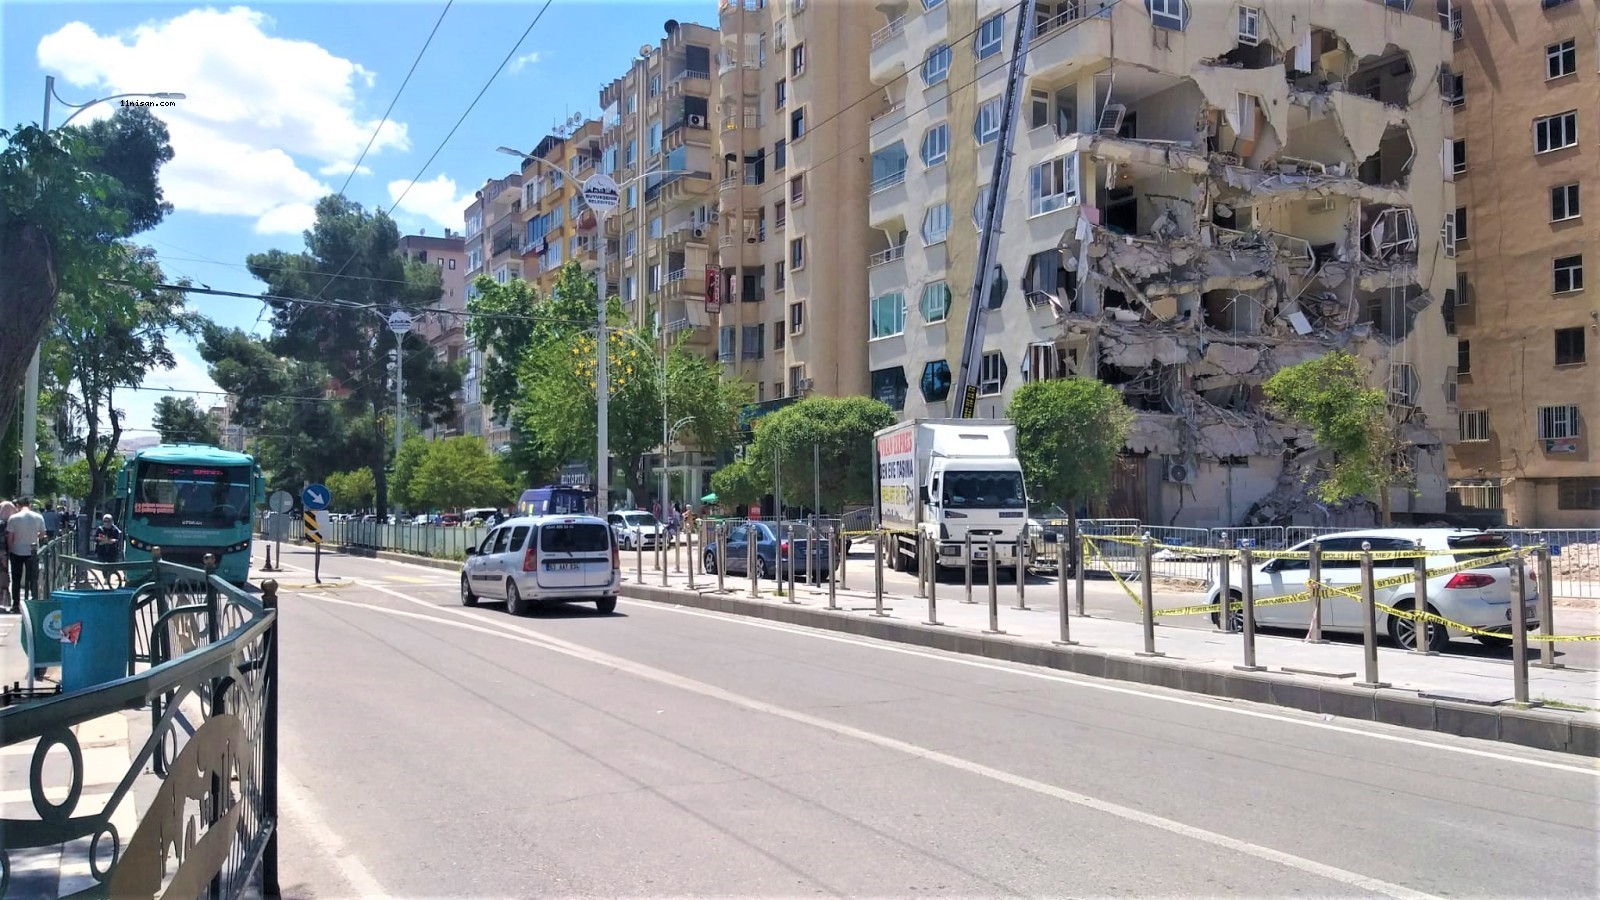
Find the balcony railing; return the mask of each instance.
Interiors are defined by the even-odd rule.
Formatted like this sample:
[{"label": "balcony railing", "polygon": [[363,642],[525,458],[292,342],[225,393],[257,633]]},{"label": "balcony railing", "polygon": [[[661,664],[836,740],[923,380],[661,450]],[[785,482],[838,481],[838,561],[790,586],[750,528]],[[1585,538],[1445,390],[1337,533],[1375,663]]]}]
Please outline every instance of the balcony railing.
[{"label": "balcony railing", "polygon": [[869,255],[868,268],[879,266],[903,258],[905,251],[905,244],[892,246],[882,251]]},{"label": "balcony railing", "polygon": [[906,16],[902,15],[873,33],[870,40],[870,48],[874,50],[896,37],[904,31],[906,23]]},{"label": "balcony railing", "polygon": [[686,277],[686,268],[679,268],[669,272],[666,277],[666,282],[669,284],[676,282],[683,281]]},{"label": "balcony railing", "polygon": [[672,84],[677,84],[683,81],[692,79],[709,80],[711,74],[707,71],[687,69],[675,76],[672,80]]},{"label": "balcony railing", "polygon": [[878,178],[871,185],[870,191],[875,194],[903,183],[906,177],[906,169],[902,168]]}]

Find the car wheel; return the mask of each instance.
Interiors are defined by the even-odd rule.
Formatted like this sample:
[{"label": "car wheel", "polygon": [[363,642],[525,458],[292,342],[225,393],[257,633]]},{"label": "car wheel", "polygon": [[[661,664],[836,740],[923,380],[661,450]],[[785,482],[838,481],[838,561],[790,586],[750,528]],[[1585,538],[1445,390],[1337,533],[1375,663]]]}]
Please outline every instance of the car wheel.
[{"label": "car wheel", "polygon": [[[1231,630],[1236,633],[1243,631],[1244,614],[1242,608],[1229,611]],[[1211,614],[1211,620],[1216,627],[1222,628],[1221,609]],[[1230,592],[1230,602],[1242,601],[1242,595],[1237,592]]]},{"label": "car wheel", "polygon": [[463,574],[461,581],[461,604],[466,607],[474,607],[478,605],[479,598],[471,589],[467,576]]},{"label": "car wheel", "polygon": [[514,616],[525,616],[529,611],[529,606],[527,602],[522,596],[514,580],[507,579],[507,611]]},{"label": "car wheel", "polygon": [[[1433,652],[1442,652],[1447,648],[1449,641],[1448,630],[1442,626],[1430,623],[1419,623],[1412,620],[1390,615],[1388,619],[1388,630],[1391,638],[1395,643],[1408,650],[1416,649],[1418,629],[1425,633],[1426,649]],[[1409,611],[1413,606],[1408,602],[1395,608]],[[1429,607],[1427,611],[1436,614],[1436,610]]]},{"label": "car wheel", "polygon": [[758,556],[756,560],[755,569],[755,573],[757,580],[766,580],[769,576],[768,565],[763,557]]},{"label": "car wheel", "polygon": [[604,615],[609,615],[614,613],[617,605],[617,597],[606,597],[597,599],[596,604],[597,613]]},{"label": "car wheel", "polygon": [[709,551],[703,554],[703,570],[706,575],[715,575],[717,572],[716,558],[714,553]]}]

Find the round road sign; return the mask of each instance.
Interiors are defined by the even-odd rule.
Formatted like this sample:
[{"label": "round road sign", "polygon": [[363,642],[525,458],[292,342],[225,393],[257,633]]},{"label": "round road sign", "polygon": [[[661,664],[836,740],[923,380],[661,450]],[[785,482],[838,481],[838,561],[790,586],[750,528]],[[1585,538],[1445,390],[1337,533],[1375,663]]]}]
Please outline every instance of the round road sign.
[{"label": "round road sign", "polygon": [[411,332],[413,325],[413,318],[409,312],[402,310],[397,310],[389,315],[387,319],[388,329],[397,334],[405,334]]},{"label": "round road sign", "polygon": [[284,491],[280,490],[273,493],[269,499],[269,505],[272,511],[280,514],[289,512],[293,509],[294,501],[293,496]]},{"label": "round road sign", "polygon": [[620,194],[618,186],[611,177],[603,173],[598,173],[584,182],[582,188],[582,195],[586,205],[602,218],[615,209],[620,203]]}]

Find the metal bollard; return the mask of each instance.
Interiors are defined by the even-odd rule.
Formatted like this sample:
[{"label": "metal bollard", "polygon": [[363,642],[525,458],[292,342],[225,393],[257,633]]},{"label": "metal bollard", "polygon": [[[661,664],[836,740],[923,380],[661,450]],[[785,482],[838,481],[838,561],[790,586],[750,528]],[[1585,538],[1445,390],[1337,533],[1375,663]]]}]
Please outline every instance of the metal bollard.
[{"label": "metal bollard", "polygon": [[1253,554],[1249,546],[1240,547],[1241,575],[1243,654],[1243,665],[1234,667],[1240,671],[1264,671],[1266,667],[1257,664],[1256,653],[1256,637],[1254,597]]},{"label": "metal bollard", "polygon": [[[778,544],[775,550],[776,583],[776,592],[779,597],[785,597],[785,587],[786,575],[784,567],[784,561],[787,554],[785,548],[790,545],[790,539],[792,532],[792,526],[787,525],[775,528]],[[792,572],[792,557],[790,567]]]},{"label": "metal bollard", "polygon": [[880,530],[875,533],[875,611],[871,614],[881,617],[886,616],[883,605],[884,593],[884,582],[883,569],[885,550],[884,532]]},{"label": "metal bollard", "polygon": [[747,540],[747,574],[750,580],[749,597],[758,599],[759,593],[757,562],[758,557],[757,550],[757,542],[755,536],[755,527],[747,522],[746,526]]},{"label": "metal bollard", "polygon": [[1069,555],[1069,544],[1064,538],[1057,541],[1058,593],[1058,612],[1060,636],[1054,643],[1060,645],[1075,645],[1079,643],[1070,639],[1069,611],[1068,607],[1067,570]]},{"label": "metal bollard", "polygon": [[1356,683],[1358,687],[1369,688],[1381,688],[1390,686],[1379,681],[1378,661],[1376,641],[1376,606],[1373,573],[1373,564],[1370,542],[1362,542],[1362,557],[1360,562],[1363,623],[1364,667],[1364,681]]},{"label": "metal bollard", "polygon": [[[1427,560],[1425,555],[1419,555],[1414,561],[1414,612],[1421,614],[1428,610],[1427,576]],[[1438,655],[1430,649],[1430,631],[1433,626],[1419,618],[1413,622],[1413,636],[1414,646],[1411,652],[1423,655]],[[1424,549],[1423,541],[1417,540],[1414,547],[1420,554]]]},{"label": "metal bollard", "polygon": [[1085,574],[1086,556],[1084,552],[1087,548],[1087,540],[1075,549],[1077,559],[1074,568],[1074,577],[1076,596],[1076,612],[1079,617],[1086,617],[1086,595]]},{"label": "metal bollard", "polygon": [[1025,539],[1023,535],[1019,534],[1016,547],[1014,560],[1015,564],[1014,568],[1017,592],[1017,599],[1015,609],[1026,611],[1025,593],[1027,577],[1027,569],[1025,553]]},{"label": "metal bollard", "polygon": [[1511,618],[1512,629],[1513,701],[1523,705],[1529,702],[1526,613],[1526,570],[1525,562],[1519,547],[1512,548],[1519,553],[1511,559],[1514,591],[1514,600]]},{"label": "metal bollard", "polygon": [[806,525],[807,536],[806,551],[806,566],[808,590],[814,595],[817,591],[816,553],[817,528],[814,520]]},{"label": "metal bollard", "polygon": [[1222,633],[1229,634],[1233,633],[1233,624],[1231,614],[1231,596],[1232,592],[1231,581],[1231,556],[1225,556],[1218,572],[1218,604],[1219,608],[1217,630]]},{"label": "metal bollard", "polygon": [[965,593],[963,602],[969,604],[976,602],[972,599],[973,579],[973,558],[971,534],[969,530],[964,537],[964,581]]},{"label": "metal bollard", "polygon": [[696,589],[695,574],[697,565],[694,550],[695,529],[692,527],[684,530],[684,537],[686,544],[686,555],[688,559],[687,580],[688,587],[691,591]]},{"label": "metal bollard", "polygon": [[998,572],[995,536],[989,535],[987,542],[988,605],[989,615],[989,628],[983,633],[990,634],[1002,634],[1006,633],[999,628],[998,611]]},{"label": "metal bollard", "polygon": [[848,590],[847,572],[849,555],[846,544],[848,536],[845,532],[842,524],[834,527],[832,533],[838,542],[837,551],[839,555],[837,566],[838,588]]},{"label": "metal bollard", "polygon": [[1311,584],[1309,590],[1311,594],[1310,627],[1305,642],[1317,644],[1326,644],[1327,640],[1322,635],[1322,614],[1326,593],[1322,587],[1322,550],[1320,541],[1313,541],[1309,553],[1308,573]]},{"label": "metal bollard", "polygon": [[636,575],[638,583],[644,584],[643,570],[643,562],[642,537],[636,543]]},{"label": "metal bollard", "polygon": [[725,581],[727,557],[727,532],[726,523],[719,522],[714,525],[713,539],[716,544],[715,558],[717,569],[717,592],[726,593]]},{"label": "metal bollard", "polygon": [[660,573],[662,587],[669,587],[669,577],[668,560],[669,552],[666,542],[667,536],[665,527],[658,525],[659,530],[656,538],[658,566]]},{"label": "metal bollard", "polygon": [[915,545],[917,549],[916,557],[917,573],[916,598],[921,599],[926,597],[927,554],[926,550],[927,536],[919,531],[916,536]]},{"label": "metal bollard", "polygon": [[[683,571],[683,548],[681,543],[676,536],[672,540],[672,548],[674,560],[674,571],[681,574]],[[687,537],[687,532],[685,531],[683,536]]]},{"label": "metal bollard", "polygon": [[836,593],[835,560],[835,541],[838,537],[839,531],[838,527],[830,527],[828,537],[828,545],[827,608],[831,610],[837,610]]},{"label": "metal bollard", "polygon": [[1153,591],[1153,552],[1154,540],[1147,534],[1143,537],[1140,549],[1141,581],[1141,613],[1143,637],[1143,650],[1137,653],[1138,656],[1151,657],[1163,656],[1165,654],[1155,649],[1155,625]]},{"label": "metal bollard", "polygon": [[937,618],[937,596],[938,570],[937,541],[930,535],[927,542],[929,550],[927,567],[929,573],[927,593],[928,609],[928,615],[925,624],[932,626],[943,625]]},{"label": "metal bollard", "polygon": [[[1551,546],[1542,536],[1536,557],[1537,565],[1538,613],[1539,627],[1545,636],[1551,636],[1555,634],[1553,611],[1554,588],[1551,553]],[[1539,667],[1544,668],[1565,668],[1565,664],[1556,660],[1556,650],[1554,642],[1543,641],[1539,653]]]},{"label": "metal bollard", "polygon": [[[787,526],[789,548],[787,566],[787,576],[788,592],[786,602],[792,604],[798,604],[799,602],[796,598],[796,586],[797,562],[795,558],[795,550],[796,544],[794,538],[795,525]],[[780,584],[785,573],[780,571]],[[810,551],[808,542],[808,556]]]}]

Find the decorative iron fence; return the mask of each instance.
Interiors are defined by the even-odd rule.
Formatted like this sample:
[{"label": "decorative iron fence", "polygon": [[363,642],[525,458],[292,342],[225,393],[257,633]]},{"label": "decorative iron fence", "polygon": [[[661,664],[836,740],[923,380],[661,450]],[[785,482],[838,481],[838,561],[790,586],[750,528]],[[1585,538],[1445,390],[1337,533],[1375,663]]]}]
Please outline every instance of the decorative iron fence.
[{"label": "decorative iron fence", "polygon": [[[128,618],[132,641],[123,678],[0,710],[0,741],[7,759],[29,758],[27,788],[33,816],[0,818],[0,896],[101,897],[156,896],[231,898],[253,893],[277,897],[277,703],[278,619],[275,582],[267,582],[259,599],[207,571],[161,562],[102,564],[57,551],[42,560],[56,588],[122,584],[133,589]],[[117,782],[90,783],[95,772],[120,771]],[[113,734],[127,733],[126,742],[101,738],[109,726]],[[147,724],[127,711],[148,709]],[[104,757],[124,751],[111,769]]]}]

